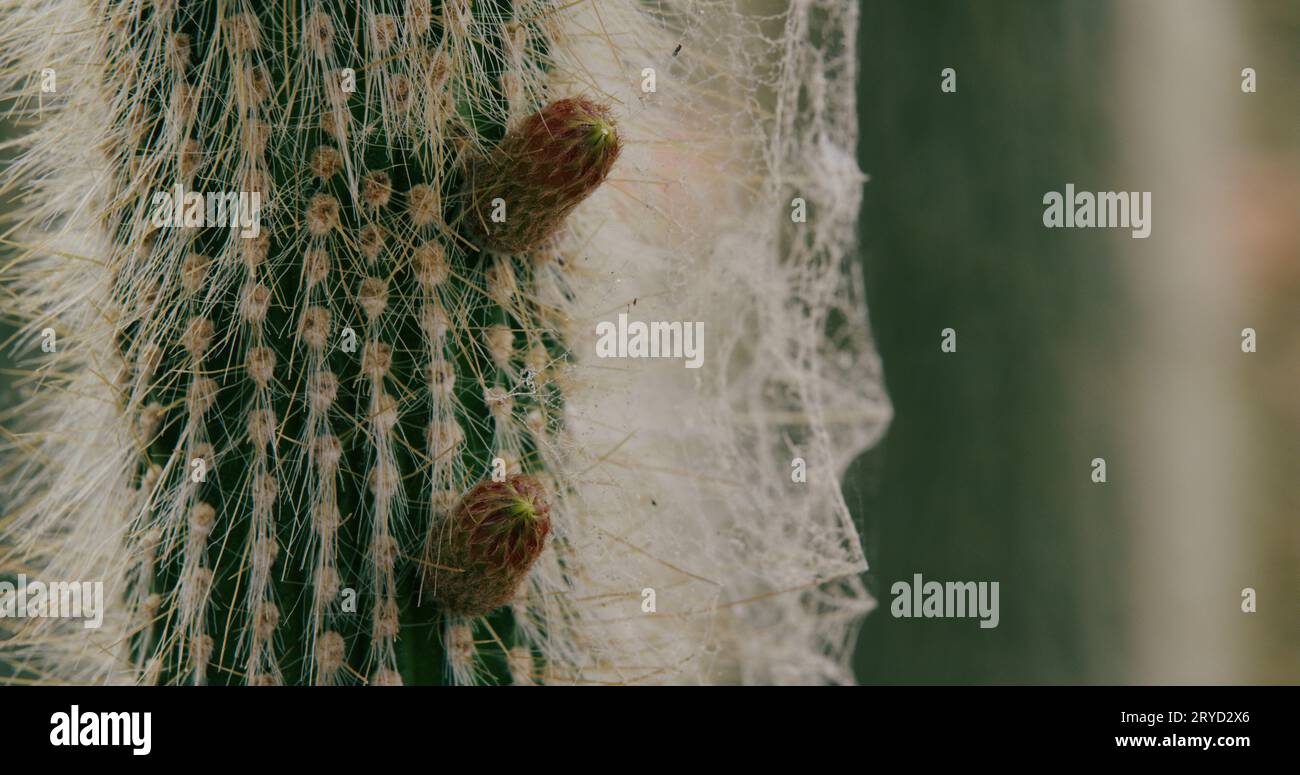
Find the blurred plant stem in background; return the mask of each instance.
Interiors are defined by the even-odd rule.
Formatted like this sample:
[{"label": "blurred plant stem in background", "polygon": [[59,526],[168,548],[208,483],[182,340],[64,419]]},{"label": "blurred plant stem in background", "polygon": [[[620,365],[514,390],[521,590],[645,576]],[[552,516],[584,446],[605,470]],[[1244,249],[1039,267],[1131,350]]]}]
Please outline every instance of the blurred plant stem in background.
[{"label": "blurred plant stem in background", "polygon": [[1244,139],[1239,133],[1243,52],[1239,11],[1233,4],[1193,1],[1117,4],[1115,34],[1119,72],[1112,106],[1125,177],[1160,201],[1160,230],[1151,240],[1121,247],[1122,276],[1133,292],[1138,314],[1125,345],[1129,387],[1113,405],[1126,418],[1124,475],[1133,480],[1123,537],[1130,542],[1127,603],[1135,650],[1131,671],[1137,679],[1156,682],[1239,682],[1245,678],[1243,646],[1251,617],[1240,610],[1240,589],[1257,586],[1245,541],[1250,517],[1244,510],[1256,448],[1251,442],[1238,377],[1249,361],[1241,349],[1241,331],[1249,314],[1241,296],[1242,273],[1233,241],[1234,191],[1226,185]]}]

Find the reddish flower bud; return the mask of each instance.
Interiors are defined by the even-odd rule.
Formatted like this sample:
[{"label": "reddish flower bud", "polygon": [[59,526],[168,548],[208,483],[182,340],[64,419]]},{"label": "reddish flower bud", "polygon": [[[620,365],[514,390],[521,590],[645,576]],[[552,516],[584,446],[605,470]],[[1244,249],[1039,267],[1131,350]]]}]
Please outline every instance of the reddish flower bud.
[{"label": "reddish flower bud", "polygon": [[483,615],[511,600],[520,584],[543,549],[550,527],[549,509],[542,486],[535,478],[525,475],[513,475],[502,481],[484,480],[469,490],[426,548],[426,583],[434,600],[450,613],[467,616]]},{"label": "reddish flower bud", "polygon": [[469,174],[470,200],[466,217],[470,230],[481,237],[486,248],[520,254],[538,247],[559,230],[568,214],[604,181],[622,149],[609,109],[582,97],[554,101],[511,130],[497,148],[472,166]]}]

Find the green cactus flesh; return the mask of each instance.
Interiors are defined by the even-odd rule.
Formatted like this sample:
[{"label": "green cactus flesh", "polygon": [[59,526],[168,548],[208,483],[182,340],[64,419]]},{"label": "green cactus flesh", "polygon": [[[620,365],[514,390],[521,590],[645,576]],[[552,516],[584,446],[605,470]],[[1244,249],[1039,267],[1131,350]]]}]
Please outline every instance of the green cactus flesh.
[{"label": "green cactus flesh", "polygon": [[[456,612],[441,609],[424,590],[427,547],[461,494],[492,475],[494,458],[503,457],[511,471],[546,478],[541,447],[558,426],[561,399],[550,368],[566,359],[557,317],[535,292],[540,265],[536,255],[489,253],[464,228],[468,161],[502,144],[521,73],[545,73],[548,39],[538,24],[503,0],[368,3],[325,0],[301,3],[199,2],[109,5],[102,21],[113,140],[104,148],[118,176],[105,221],[113,240],[114,298],[121,306],[119,345],[128,368],[121,382],[123,408],[138,426],[141,452],[135,482],[145,501],[128,538],[137,561],[129,597],[140,610],[130,650],[144,680],[161,683],[444,683],[460,658],[479,682],[507,683],[533,661],[513,618],[527,606],[507,606],[458,626],[474,643],[443,641]],[[226,226],[141,231],[157,193],[179,184],[198,192],[261,192],[261,237],[249,238]],[[355,69],[355,94],[338,88],[341,68]]]}]

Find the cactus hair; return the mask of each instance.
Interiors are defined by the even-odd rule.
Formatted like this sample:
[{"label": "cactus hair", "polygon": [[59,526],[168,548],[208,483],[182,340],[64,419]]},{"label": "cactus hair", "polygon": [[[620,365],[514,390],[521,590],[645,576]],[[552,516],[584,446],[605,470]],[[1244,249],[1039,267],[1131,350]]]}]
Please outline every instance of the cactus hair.
[{"label": "cactus hair", "polygon": [[[102,580],[108,604],[98,631],[64,620],[0,623],[0,656],[23,682],[222,684],[608,683],[846,681],[852,631],[873,604],[860,579],[866,560],[837,482],[849,460],[880,436],[889,416],[859,285],[847,262],[863,178],[854,161],[853,42],[857,11],[849,0],[796,0],[770,15],[731,0],[382,0],[263,3],[250,0],[0,0],[0,78],[23,133],[8,171],[19,207],[6,228],[0,279],[26,358],[25,403],[5,415],[0,444],[0,575]],[[593,327],[619,311],[706,324],[708,366],[596,359]],[[455,518],[476,488],[526,481],[528,507],[505,507],[524,553],[474,569]],[[258,195],[257,228],[154,223],[155,196],[178,191]],[[445,597],[447,574],[492,574],[473,590],[497,590],[468,606]],[[787,476],[796,455],[818,473],[798,487]],[[48,327],[60,334],[57,353],[28,347]],[[809,223],[790,223],[791,197],[808,201]],[[40,91],[42,72],[57,73],[57,90]]]}]

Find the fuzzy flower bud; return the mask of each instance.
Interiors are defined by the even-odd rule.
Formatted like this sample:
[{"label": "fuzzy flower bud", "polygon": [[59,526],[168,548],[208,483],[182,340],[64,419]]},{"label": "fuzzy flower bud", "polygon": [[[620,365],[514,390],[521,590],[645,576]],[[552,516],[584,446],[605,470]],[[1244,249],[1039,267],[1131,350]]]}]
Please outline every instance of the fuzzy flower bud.
[{"label": "fuzzy flower bud", "polygon": [[504,481],[484,480],[468,491],[447,523],[435,531],[436,536],[425,549],[430,571],[426,580],[433,598],[449,613],[467,616],[483,615],[510,601],[525,576],[543,549],[550,530],[549,508],[542,485],[533,477],[521,474],[508,477]]},{"label": "fuzzy flower bud", "polygon": [[559,230],[568,214],[606,179],[622,148],[609,108],[581,97],[554,101],[520,123],[487,157],[475,163],[470,173],[471,198],[466,216],[470,230],[481,236],[487,249],[521,254],[538,247]]}]

